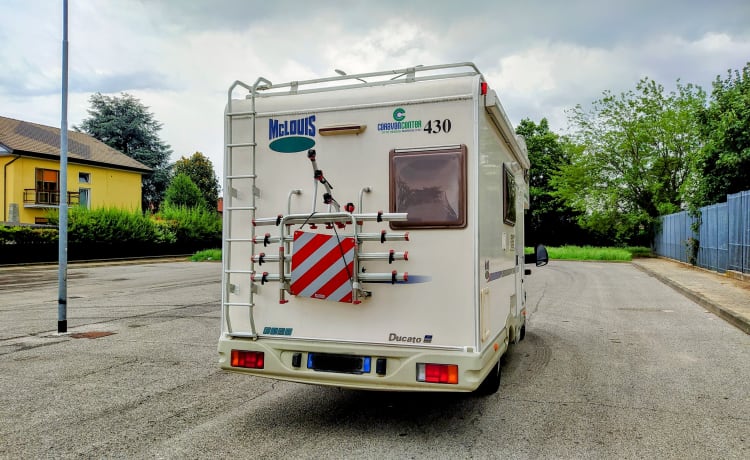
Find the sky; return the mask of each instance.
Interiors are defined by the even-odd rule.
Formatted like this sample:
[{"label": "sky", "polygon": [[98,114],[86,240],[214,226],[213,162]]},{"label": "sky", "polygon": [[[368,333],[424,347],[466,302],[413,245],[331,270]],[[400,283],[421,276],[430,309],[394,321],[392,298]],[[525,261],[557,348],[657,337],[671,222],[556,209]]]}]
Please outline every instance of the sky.
[{"label": "sky", "polygon": [[[333,69],[341,69],[350,74],[458,62],[474,62],[497,93],[514,126],[527,117],[536,123],[547,117],[552,130],[563,135],[568,129],[567,111],[579,104],[586,108],[607,90],[617,94],[634,89],[640,79],[648,77],[672,91],[678,81],[698,85],[710,93],[712,81],[750,63],[750,0],[565,0],[475,0],[471,2],[436,0],[298,0],[68,0],[69,67],[68,125],[70,129],[87,118],[91,94],[121,95],[124,91],[140,100],[163,126],[158,135],[173,149],[172,162],[200,151],[211,160],[220,179],[222,174],[224,109],[228,88],[236,79],[252,84],[260,76],[277,83],[336,75]],[[0,0],[0,116],[57,127],[61,127],[63,0]]]}]

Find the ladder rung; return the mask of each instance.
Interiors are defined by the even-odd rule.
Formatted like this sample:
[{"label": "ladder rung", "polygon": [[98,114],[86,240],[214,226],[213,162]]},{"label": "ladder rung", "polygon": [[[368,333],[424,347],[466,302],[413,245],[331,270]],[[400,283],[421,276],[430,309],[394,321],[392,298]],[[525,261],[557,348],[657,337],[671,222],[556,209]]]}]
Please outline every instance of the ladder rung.
[{"label": "ladder rung", "polygon": [[235,306],[250,307],[254,307],[255,305],[251,303],[244,302],[227,302],[223,305],[228,306]]},{"label": "ladder rung", "polygon": [[254,242],[252,238],[228,238],[223,241],[232,242]]},{"label": "ladder rung", "polygon": [[252,147],[257,146],[257,143],[249,142],[247,143],[238,143],[226,144],[226,147],[230,148],[239,147]]},{"label": "ladder rung", "polygon": [[225,270],[224,273],[229,274],[251,274],[251,275],[255,272],[251,270]]},{"label": "ladder rung", "polygon": [[223,209],[230,211],[241,210],[256,210],[256,207],[254,206],[239,206],[237,207],[227,207]]},{"label": "ladder rung", "polygon": [[257,178],[257,175],[255,174],[249,174],[245,175],[231,175],[225,177],[228,179],[253,179]]}]

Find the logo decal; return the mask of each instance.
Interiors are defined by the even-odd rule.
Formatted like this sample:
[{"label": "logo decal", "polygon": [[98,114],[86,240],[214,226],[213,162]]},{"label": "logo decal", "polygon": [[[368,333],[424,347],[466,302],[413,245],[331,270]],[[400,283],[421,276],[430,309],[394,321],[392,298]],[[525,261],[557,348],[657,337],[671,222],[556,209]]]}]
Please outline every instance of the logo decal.
[{"label": "logo decal", "polygon": [[274,327],[270,327],[266,326],[263,330],[263,334],[270,335],[274,335],[291,336],[294,328]]},{"label": "logo decal", "polygon": [[432,342],[433,336],[430,334],[426,335],[422,338],[423,337],[411,336],[401,336],[395,333],[390,333],[388,338],[389,342],[412,343],[426,343],[428,344]]},{"label": "logo decal", "polygon": [[316,125],[315,127],[316,118],[315,114],[304,118],[288,120],[269,119],[269,147],[274,151],[282,153],[292,153],[305,151],[311,148],[315,145]]},{"label": "logo decal", "polygon": [[379,132],[390,133],[396,133],[422,130],[422,120],[406,120],[406,110],[400,107],[394,110],[392,114],[393,122],[390,121],[378,123],[377,128]]}]

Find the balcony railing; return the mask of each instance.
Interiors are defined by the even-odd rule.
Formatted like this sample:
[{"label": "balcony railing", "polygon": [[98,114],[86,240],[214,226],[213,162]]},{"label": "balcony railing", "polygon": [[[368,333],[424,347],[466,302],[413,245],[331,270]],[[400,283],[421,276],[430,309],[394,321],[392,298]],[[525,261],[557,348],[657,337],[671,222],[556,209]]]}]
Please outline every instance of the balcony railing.
[{"label": "balcony railing", "polygon": [[[54,191],[44,191],[33,189],[24,189],[24,205],[27,206],[54,207],[59,206],[60,202],[60,192]],[[79,204],[80,195],[79,192],[67,192],[67,204],[72,205]]]}]

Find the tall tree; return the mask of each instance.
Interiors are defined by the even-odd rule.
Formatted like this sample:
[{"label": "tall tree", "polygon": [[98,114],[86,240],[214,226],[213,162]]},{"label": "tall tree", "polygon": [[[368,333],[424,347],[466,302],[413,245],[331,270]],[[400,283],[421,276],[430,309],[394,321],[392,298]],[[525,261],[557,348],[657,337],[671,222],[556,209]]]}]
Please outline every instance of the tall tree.
[{"label": "tall tree", "polygon": [[516,128],[516,133],[523,136],[525,140],[531,165],[529,176],[530,209],[525,216],[525,229],[528,243],[541,243],[556,246],[567,244],[579,244],[592,243],[590,235],[581,229],[577,222],[578,212],[571,208],[562,200],[555,196],[551,181],[552,176],[558,173],[561,167],[570,164],[568,152],[565,147],[566,140],[550,130],[547,118],[542,118],[538,125],[529,119],[523,119]]},{"label": "tall tree", "polygon": [[628,91],[617,96],[607,91],[587,112],[579,105],[570,113],[570,122],[576,130],[573,138],[579,147],[571,149],[571,164],[560,169],[553,179],[556,194],[572,207],[582,212],[579,221],[584,227],[612,236],[616,242],[649,244],[654,221],[657,216],[674,212],[684,206],[684,184],[690,172],[690,164],[702,144],[696,115],[705,105],[705,94],[701,88],[690,84],[682,85],[678,80],[676,92],[665,93],[664,87],[645,77],[637,85],[635,91]]},{"label": "tall tree", "polygon": [[156,121],[153,114],[138,99],[124,92],[119,96],[107,96],[97,92],[88,99],[92,107],[88,110],[89,117],[78,126],[74,126],[75,130],[86,133],[151,168],[152,172],[142,178],[142,205],[144,210],[158,208],[170,179],[169,157],[172,152],[169,146],[160,139],[158,134],[163,125]]},{"label": "tall tree", "polygon": [[214,211],[217,205],[219,189],[219,183],[211,161],[200,152],[196,152],[189,158],[181,157],[173,166],[173,171],[174,175],[183,174],[187,175],[200,190],[207,206]]},{"label": "tall tree", "polygon": [[199,207],[205,208],[206,204],[199,188],[185,173],[175,175],[166,190],[165,197],[163,202],[165,206],[194,208]]},{"label": "tall tree", "polygon": [[718,76],[713,84],[712,96],[708,107],[699,115],[701,130],[705,138],[705,144],[696,162],[696,177],[695,197],[691,204],[696,208],[702,206],[725,201],[727,194],[750,190],[750,62],[740,71],[730,71],[724,80]]}]

